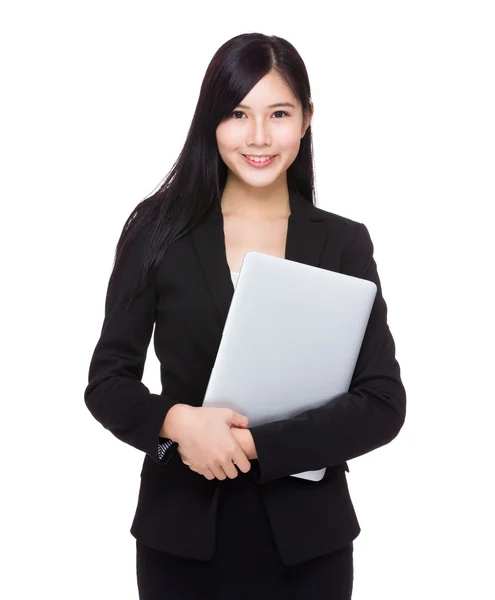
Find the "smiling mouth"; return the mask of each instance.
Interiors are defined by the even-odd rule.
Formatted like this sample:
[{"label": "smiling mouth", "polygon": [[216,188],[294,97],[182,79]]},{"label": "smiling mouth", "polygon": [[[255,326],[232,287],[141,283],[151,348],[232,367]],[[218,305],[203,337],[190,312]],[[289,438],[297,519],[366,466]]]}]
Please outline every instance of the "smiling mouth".
[{"label": "smiling mouth", "polygon": [[241,154],[244,156],[248,158],[249,158],[266,159],[272,158],[277,155],[251,155]]},{"label": "smiling mouth", "polygon": [[246,162],[252,166],[260,168],[260,167],[264,167],[269,165],[273,162],[277,155],[273,155],[268,157],[261,157],[257,159],[259,160],[254,160],[247,155],[242,154],[242,155]]}]

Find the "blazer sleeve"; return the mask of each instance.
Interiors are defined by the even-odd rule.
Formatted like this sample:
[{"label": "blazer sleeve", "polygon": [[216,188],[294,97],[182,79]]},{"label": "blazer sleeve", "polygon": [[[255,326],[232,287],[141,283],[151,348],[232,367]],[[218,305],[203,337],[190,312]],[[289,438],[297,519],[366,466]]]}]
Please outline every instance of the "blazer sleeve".
[{"label": "blazer sleeve", "polygon": [[267,423],[249,428],[253,436],[258,458],[252,461],[252,475],[259,484],[293,474],[330,467],[367,453],[388,443],[396,437],[404,423],[406,412],[406,393],[400,375],[400,367],[395,357],[395,344],[387,323],[387,307],[383,296],[376,263],[373,256],[374,248],[368,230],[364,224],[358,223],[354,240],[342,254],[342,272],[357,277],[373,281],[377,286],[377,292],[348,392],[335,397],[319,407],[307,410],[289,418]]},{"label": "blazer sleeve", "polygon": [[156,300],[154,278],[125,310],[136,277],[140,269],[147,229],[143,227],[124,251],[123,257],[115,272],[115,284],[107,289],[104,317],[100,336],[93,353],[89,368],[88,383],[84,393],[85,403],[94,418],[120,440],[150,455],[152,459],[163,464],[159,455],[159,432],[168,411],[175,403],[172,399],[163,394],[150,393],[149,389],[141,382],[147,353],[154,325]]},{"label": "blazer sleeve", "polygon": [[158,455],[159,461],[163,463],[168,462],[169,456],[174,448],[178,446],[178,443],[171,439],[167,438],[159,437],[158,444]]}]

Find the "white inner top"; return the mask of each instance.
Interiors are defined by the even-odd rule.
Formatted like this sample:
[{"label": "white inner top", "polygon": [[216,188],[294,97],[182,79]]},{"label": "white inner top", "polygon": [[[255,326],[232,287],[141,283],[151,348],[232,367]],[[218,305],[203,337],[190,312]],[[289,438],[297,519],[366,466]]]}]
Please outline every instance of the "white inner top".
[{"label": "white inner top", "polygon": [[234,288],[235,288],[239,274],[231,271],[231,277],[233,282]]}]

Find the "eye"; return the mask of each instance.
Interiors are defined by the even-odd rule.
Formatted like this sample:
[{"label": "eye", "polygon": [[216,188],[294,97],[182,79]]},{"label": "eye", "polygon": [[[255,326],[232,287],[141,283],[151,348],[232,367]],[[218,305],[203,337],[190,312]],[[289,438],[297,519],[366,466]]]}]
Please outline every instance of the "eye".
[{"label": "eye", "polygon": [[[240,114],[246,114],[242,111],[234,111],[231,116],[235,117],[233,118],[236,119],[238,118],[233,115]],[[278,111],[274,111],[276,112],[272,114],[277,114],[282,113],[287,116],[289,116],[289,115],[286,111],[280,110]]]}]

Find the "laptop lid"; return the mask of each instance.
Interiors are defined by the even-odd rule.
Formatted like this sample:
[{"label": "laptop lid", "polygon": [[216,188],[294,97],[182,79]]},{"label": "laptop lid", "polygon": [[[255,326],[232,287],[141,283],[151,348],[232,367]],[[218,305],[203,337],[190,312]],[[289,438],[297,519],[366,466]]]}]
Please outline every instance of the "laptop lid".
[{"label": "laptop lid", "polygon": [[[202,405],[229,408],[249,417],[251,426],[271,421],[289,418],[305,410],[317,407],[334,397],[348,391],[377,290],[374,282],[254,251],[245,254],[232,299],[215,362]],[[317,481],[322,478],[326,468],[293,475]]]}]

